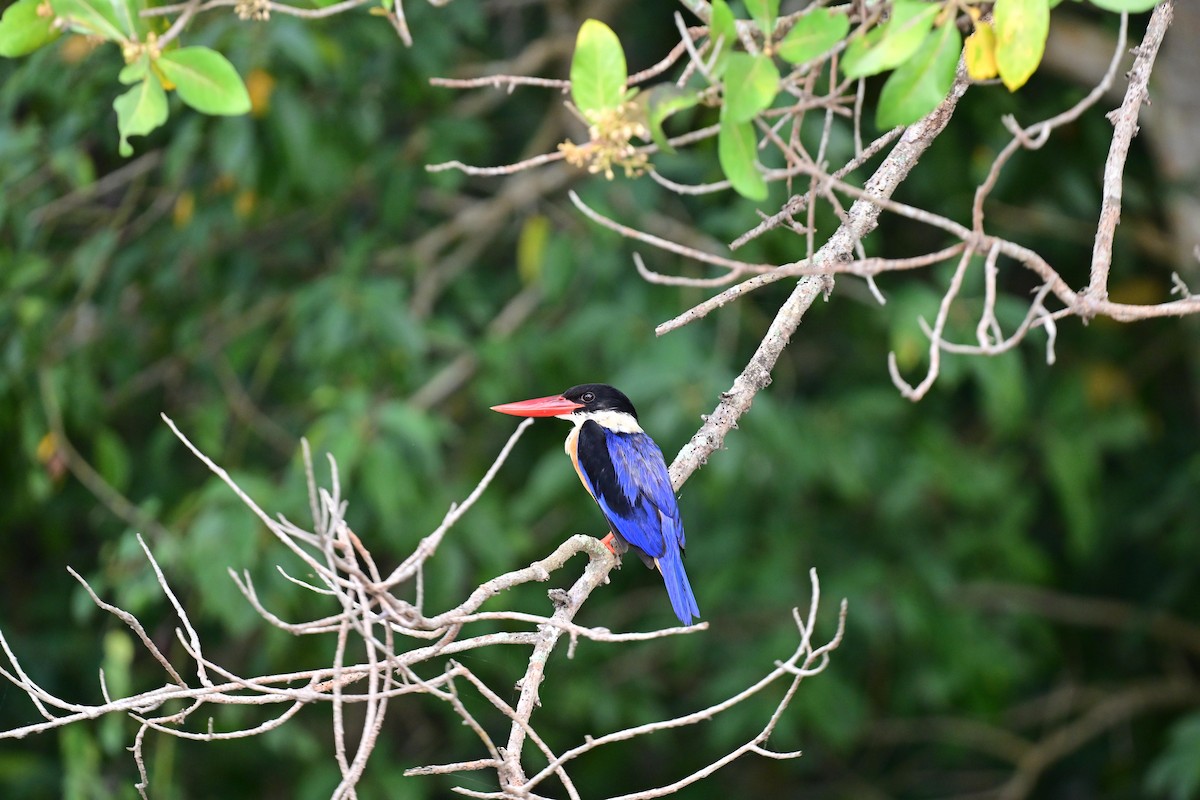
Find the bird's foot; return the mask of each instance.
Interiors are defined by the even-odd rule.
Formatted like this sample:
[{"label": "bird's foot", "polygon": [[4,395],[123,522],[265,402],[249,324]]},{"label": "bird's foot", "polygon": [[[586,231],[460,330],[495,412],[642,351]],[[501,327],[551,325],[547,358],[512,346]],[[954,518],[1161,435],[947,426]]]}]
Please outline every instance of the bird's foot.
[{"label": "bird's foot", "polygon": [[618,539],[614,533],[611,532],[600,541],[604,546],[612,552],[614,556],[620,557],[628,548],[624,541]]}]

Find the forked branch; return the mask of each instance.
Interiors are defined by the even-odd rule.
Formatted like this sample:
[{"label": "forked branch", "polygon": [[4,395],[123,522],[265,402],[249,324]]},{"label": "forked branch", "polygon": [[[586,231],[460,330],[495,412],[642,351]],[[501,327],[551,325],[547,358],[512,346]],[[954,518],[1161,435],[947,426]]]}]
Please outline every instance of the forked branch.
[{"label": "forked branch", "polygon": [[[812,643],[820,588],[812,572],[813,597],[807,617],[795,615],[801,640],[795,652],[749,689],[715,706],[682,717],[597,736],[563,753],[555,752],[538,730],[535,715],[548,657],[566,636],[570,657],[579,638],[605,643],[642,642],[707,630],[707,623],[645,632],[617,632],[575,624],[574,616],[593,591],[605,583],[617,560],[599,540],[582,534],[572,536],[544,558],[483,583],[455,608],[427,615],[421,590],[423,569],[446,536],[487,487],[530,422],[519,425],[484,476],[462,504],[451,507],[439,528],[418,542],[412,554],[385,576],[368,547],[345,523],[346,508],[335,462],[330,458],[330,485],[318,487],[307,442],[303,448],[313,523],[310,531],[281,516],[272,518],[219,466],[164,417],[179,439],[240,497],[285,548],[304,563],[306,580],[280,572],[295,588],[315,595],[328,610],[319,617],[299,622],[286,621],[263,605],[249,573],[230,571],[233,581],[264,622],[296,636],[323,635],[333,638],[333,663],[286,673],[246,676],[207,657],[199,633],[143,538],[137,538],[159,585],[175,612],[184,663],[175,663],[150,639],[138,617],[103,600],[80,574],[71,571],[95,603],[127,625],[167,677],[163,686],[123,697],[111,697],[101,678],[104,703],[83,705],[58,696],[38,684],[0,631],[0,646],[9,662],[0,675],[27,696],[42,719],[0,733],[0,739],[16,739],[112,714],[126,714],[139,725],[131,749],[140,778],[135,788],[146,798],[151,779],[143,756],[147,731],[202,742],[253,737],[287,724],[305,705],[328,704],[333,735],[333,757],[342,776],[331,797],[354,798],[392,702],[409,695],[426,696],[447,704],[479,741],[483,757],[411,768],[408,775],[445,774],[491,769],[498,775],[495,793],[458,788],[465,795],[485,797],[534,797],[533,789],[553,777],[571,798],[582,798],[568,771],[575,757],[608,743],[689,725],[722,712],[782,679],[790,685],[763,729],[740,748],[672,784],[631,795],[638,798],[662,796],[691,783],[740,756],[751,752],[774,758],[799,755],[766,750],[767,740],[802,679],[822,672],[844,631],[844,608],[835,634],[822,646]],[[492,687],[457,658],[461,653],[510,646],[529,648],[531,654],[515,705],[504,700],[509,690]],[[578,553],[588,560],[568,590],[551,589],[549,613],[481,609],[487,601],[513,587],[563,574]],[[266,719],[239,729],[215,731],[206,710],[214,705],[262,706],[269,711]],[[501,749],[459,696],[462,691],[475,692],[512,731]],[[531,743],[543,768],[526,779],[526,743]],[[513,624],[515,629],[501,632],[478,630],[499,619]],[[350,717],[346,705],[357,704],[363,711]]]}]

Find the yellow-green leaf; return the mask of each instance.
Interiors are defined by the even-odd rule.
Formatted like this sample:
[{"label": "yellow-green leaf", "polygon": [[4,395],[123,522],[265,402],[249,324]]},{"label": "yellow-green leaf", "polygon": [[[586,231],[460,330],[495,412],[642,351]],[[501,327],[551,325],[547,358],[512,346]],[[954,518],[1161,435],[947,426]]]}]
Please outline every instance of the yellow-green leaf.
[{"label": "yellow-green leaf", "polygon": [[165,123],[168,117],[168,106],[165,92],[158,80],[148,75],[142,82],[116,98],[113,103],[113,107],[116,112],[120,137],[119,151],[122,156],[131,156],[133,151],[128,142],[129,137],[135,135],[146,135]]},{"label": "yellow-green leaf", "polygon": [[731,55],[724,79],[722,118],[737,123],[747,121],[771,105],[778,91],[780,74],[772,59],[764,55],[752,56],[746,53],[736,53]]},{"label": "yellow-green leaf", "polygon": [[627,78],[626,59],[618,37],[606,24],[594,19],[587,19],[581,27],[578,34],[570,71],[572,99],[579,110],[585,112],[616,108],[623,100]]},{"label": "yellow-green leaf", "polygon": [[150,74],[150,58],[148,52],[143,51],[141,55],[134,61],[128,64],[122,68],[118,75],[118,81],[123,84],[130,85],[143,80]]},{"label": "yellow-green leaf", "polygon": [[126,41],[127,35],[121,30],[121,24],[109,0],[50,0],[51,6],[56,15],[66,21],[67,25],[74,31],[112,41]]},{"label": "yellow-green leaf", "polygon": [[12,58],[22,56],[34,51],[58,37],[59,32],[52,29],[53,13],[39,14],[39,8],[44,0],[18,0],[7,8],[0,19],[0,56]]},{"label": "yellow-green leaf", "polygon": [[747,10],[751,17],[767,37],[771,36],[778,16],[780,1],[776,0],[744,0]]},{"label": "yellow-green leaf", "polygon": [[653,140],[662,152],[673,153],[674,149],[670,144],[663,129],[663,123],[666,118],[679,111],[692,107],[700,101],[696,91],[679,87],[672,83],[666,82],[655,85],[638,96],[636,103],[642,110],[643,120],[650,132]]},{"label": "yellow-green leaf", "polygon": [[1048,35],[1049,19],[1049,0],[996,0],[993,13],[996,39],[996,61],[999,74],[1005,85],[1011,92],[1023,86],[1041,63]]},{"label": "yellow-green leaf", "polygon": [[1092,4],[1102,9],[1115,12],[1122,12],[1137,13],[1149,10],[1158,4],[1162,0],[1091,0]]},{"label": "yellow-green leaf", "polygon": [[723,73],[728,62],[729,55],[733,52],[737,41],[736,22],[733,14],[725,0],[712,0],[709,27],[709,39],[713,44],[714,49],[720,42],[720,50],[712,67],[712,73],[715,78],[720,78]]},{"label": "yellow-green leaf", "polygon": [[776,50],[780,57],[793,64],[804,63],[826,52],[845,37],[849,31],[850,25],[848,15],[834,12],[824,8],[819,8],[801,17],[779,43]]},{"label": "yellow-green leaf", "polygon": [[941,9],[940,5],[919,0],[896,0],[890,19],[875,32],[855,39],[848,47],[842,61],[843,73],[850,78],[866,77],[897,67],[915,53],[928,33],[935,18]]},{"label": "yellow-green leaf", "polygon": [[718,158],[723,171],[733,188],[740,194],[750,199],[760,201],[766,199],[768,192],[766,182],[756,166],[756,141],[752,122],[744,122],[735,124],[727,120],[722,123],[718,138]]},{"label": "yellow-green leaf", "polygon": [[996,45],[995,33],[991,23],[977,22],[973,33],[966,38],[964,45],[964,61],[969,76],[975,80],[989,80],[998,74],[995,49]]},{"label": "yellow-green leaf", "polygon": [[517,271],[523,283],[530,284],[538,282],[542,272],[551,231],[550,221],[545,215],[535,214],[527,218],[518,235],[517,250]]},{"label": "yellow-green leaf", "polygon": [[885,26],[878,26],[870,30],[865,34],[856,35],[849,39],[847,46],[842,54],[840,62],[844,74],[850,69],[856,69],[859,63],[866,57],[867,53],[873,51],[877,46],[885,30]]},{"label": "yellow-green leaf", "polygon": [[136,39],[140,40],[144,38],[144,34],[150,30],[148,20],[140,16],[140,12],[147,6],[145,0],[109,0],[112,7],[114,16],[118,21],[119,26],[129,39]]},{"label": "yellow-green leaf", "polygon": [[913,123],[937,107],[945,98],[952,86],[962,45],[962,37],[951,20],[929,33],[916,54],[898,67],[888,78],[881,92],[876,117],[877,127],[884,129]]},{"label": "yellow-green leaf", "polygon": [[165,52],[153,63],[163,76],[173,84],[183,102],[202,113],[217,115],[239,115],[249,112],[251,105],[248,93],[242,80],[231,63],[220,53],[205,47],[188,47]]}]

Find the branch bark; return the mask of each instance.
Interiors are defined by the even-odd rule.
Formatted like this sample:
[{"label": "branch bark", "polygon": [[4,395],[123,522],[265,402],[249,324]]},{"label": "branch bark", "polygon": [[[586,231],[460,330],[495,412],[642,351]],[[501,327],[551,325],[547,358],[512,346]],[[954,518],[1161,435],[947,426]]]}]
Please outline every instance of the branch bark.
[{"label": "branch bark", "polygon": [[1112,245],[1121,210],[1124,171],[1131,141],[1138,131],[1138,119],[1142,106],[1148,102],[1149,91],[1148,84],[1155,60],[1173,16],[1174,0],[1166,0],[1154,8],[1142,44],[1137,49],[1124,100],[1119,108],[1108,117],[1114,124],[1114,133],[1106,160],[1103,181],[1103,199],[1092,256],[1090,281],[1086,290],[1086,296],[1091,299],[1107,299],[1107,286],[1112,257]]},{"label": "branch bark", "polygon": [[[722,443],[739,419],[751,406],[755,395],[770,383],[772,369],[809,308],[819,295],[832,289],[832,277],[805,277],[800,280],[775,317],[755,353],[696,433],[675,458],[670,468],[673,485],[677,491]],[[960,71],[949,95],[937,109],[907,129],[866,184],[862,196],[850,208],[843,223],[808,262],[813,267],[853,261],[858,242],[876,228],[881,206],[872,200],[889,198],[910,173],[922,156],[948,123],[969,82],[965,73]]]}]

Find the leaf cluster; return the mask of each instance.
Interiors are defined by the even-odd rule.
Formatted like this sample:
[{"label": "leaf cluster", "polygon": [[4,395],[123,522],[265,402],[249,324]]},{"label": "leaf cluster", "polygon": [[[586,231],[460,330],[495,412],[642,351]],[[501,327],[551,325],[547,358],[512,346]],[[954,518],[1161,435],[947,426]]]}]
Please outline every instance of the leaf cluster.
[{"label": "leaf cluster", "polygon": [[133,86],[113,100],[120,135],[119,148],[123,157],[134,154],[128,137],[147,135],[168,121],[167,91],[176,91],[184,104],[203,113],[217,115],[240,115],[250,112],[250,99],[245,86],[233,65],[219,51],[203,46],[179,47],[177,43],[158,39],[166,27],[155,24],[141,14],[149,7],[144,0],[17,0],[0,19],[0,56],[11,57],[25,56],[56,40],[63,31],[118,46],[125,63],[118,76],[119,83]]},{"label": "leaf cluster", "polygon": [[[663,152],[673,152],[661,127],[667,117],[713,98],[710,88],[719,87],[720,128],[717,154],[722,171],[734,189],[747,198],[763,201],[769,191],[756,157],[762,146],[759,128],[767,122],[763,115],[788,96],[786,83],[825,67],[851,81],[890,72],[877,100],[875,122],[880,130],[911,124],[933,110],[948,94],[961,56],[972,79],[987,80],[999,76],[1011,92],[1027,83],[1040,64],[1048,34],[1050,10],[1059,0],[997,0],[993,3],[967,3],[962,0],[898,0],[874,6],[863,18],[852,20],[856,5],[833,9],[815,5],[782,19],[778,0],[747,0],[748,20],[737,19],[726,0],[713,0],[709,7],[706,65],[700,71],[711,87],[656,85],[648,90],[638,106],[627,105],[639,90],[627,87],[626,58],[616,33],[598,20],[587,20],[580,29],[571,70],[573,101],[589,120],[607,111],[645,123],[629,131],[654,141]],[[1095,4],[1110,11],[1137,12],[1151,9],[1158,0],[1106,0]],[[958,29],[960,10],[975,30],[964,40]],[[785,81],[777,60],[787,63],[791,72]]]}]

